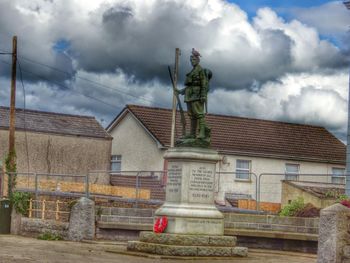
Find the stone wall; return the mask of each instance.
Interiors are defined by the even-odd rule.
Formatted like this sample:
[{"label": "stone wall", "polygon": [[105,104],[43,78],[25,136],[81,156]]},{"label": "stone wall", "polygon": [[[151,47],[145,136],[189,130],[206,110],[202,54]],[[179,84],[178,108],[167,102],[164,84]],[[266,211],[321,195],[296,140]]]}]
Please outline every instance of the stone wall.
[{"label": "stone wall", "polygon": [[[241,214],[225,212],[224,215],[225,229],[243,229],[272,231],[315,234],[318,234],[319,218],[284,217],[269,215]],[[122,208],[114,207],[104,207],[100,209],[100,217],[97,219],[102,222],[110,222],[132,224],[153,224],[153,220],[155,209]]]},{"label": "stone wall", "polygon": [[54,220],[45,220],[30,218],[22,217],[21,222],[20,230],[20,234],[26,236],[36,237],[40,234],[46,233],[47,232],[59,235],[60,236],[65,239],[67,239],[68,235],[68,233],[69,223],[56,221]]},{"label": "stone wall", "polygon": [[317,234],[318,232],[319,218],[311,218],[289,217],[284,217],[269,215],[256,215],[248,214],[228,213],[224,213],[225,219],[225,228],[241,229],[264,230],[272,231],[289,232],[302,233]]},{"label": "stone wall", "polygon": [[[17,168],[18,172],[56,173],[59,174],[85,174],[91,170],[109,170],[110,166],[111,139],[90,138],[78,136],[62,135],[49,134],[45,133],[27,132],[27,141],[24,132],[20,131],[16,131],[16,140]],[[8,145],[8,130],[0,130],[0,159],[4,160],[7,153]],[[98,183],[109,184],[109,175],[105,173],[105,176],[99,176]],[[28,150],[29,161],[27,160],[26,141],[28,144]]]},{"label": "stone wall", "polygon": [[337,199],[333,198],[320,198],[292,185],[287,182],[282,182],[282,198],[281,203],[282,207],[290,203],[291,200],[295,200],[299,197],[303,198],[305,204],[310,203],[319,208],[324,208],[329,206],[335,203]]}]

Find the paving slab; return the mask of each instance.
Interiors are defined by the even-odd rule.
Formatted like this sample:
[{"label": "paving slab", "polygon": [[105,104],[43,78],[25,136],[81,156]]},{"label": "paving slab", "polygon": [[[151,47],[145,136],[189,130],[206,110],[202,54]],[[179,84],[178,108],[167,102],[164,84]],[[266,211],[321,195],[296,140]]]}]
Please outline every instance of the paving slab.
[{"label": "paving slab", "polygon": [[290,252],[254,249],[249,249],[248,257],[244,258],[233,258],[223,259],[213,257],[209,258],[201,258],[195,261],[193,257],[176,258],[169,256],[160,256],[134,252],[133,253],[126,251],[126,243],[99,241],[80,242],[58,241],[46,241],[11,235],[0,235],[0,263],[59,263],[87,263],[98,263],[102,262],[107,263],[135,263],[139,262],[146,263],[156,262],[177,263],[182,262],[182,260],[186,260],[198,262],[211,262],[222,263],[226,262],[245,263],[256,263],[260,262],[269,263],[279,263],[283,262],[294,263],[312,263],[316,262],[316,255],[312,254]]}]

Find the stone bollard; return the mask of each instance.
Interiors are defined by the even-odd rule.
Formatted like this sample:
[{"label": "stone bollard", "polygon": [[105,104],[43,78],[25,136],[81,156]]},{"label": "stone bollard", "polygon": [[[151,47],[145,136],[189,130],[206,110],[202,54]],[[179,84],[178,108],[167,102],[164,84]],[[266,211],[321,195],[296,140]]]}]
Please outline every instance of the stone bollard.
[{"label": "stone bollard", "polygon": [[69,226],[68,233],[68,240],[76,241],[80,241],[84,239],[94,239],[95,235],[95,202],[85,197],[81,197],[77,202],[71,209]]},{"label": "stone bollard", "polygon": [[319,229],[318,250],[318,254],[317,263],[350,263],[349,255],[350,235],[350,209],[340,204],[335,204],[331,206],[321,210]]}]

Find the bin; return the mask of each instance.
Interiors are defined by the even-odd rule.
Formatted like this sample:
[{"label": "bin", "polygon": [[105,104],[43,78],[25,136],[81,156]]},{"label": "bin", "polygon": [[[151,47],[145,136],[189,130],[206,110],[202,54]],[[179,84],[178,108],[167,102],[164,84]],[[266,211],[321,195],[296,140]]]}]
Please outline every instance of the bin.
[{"label": "bin", "polygon": [[0,234],[8,234],[10,233],[11,219],[11,210],[10,201],[7,199],[0,199]]}]

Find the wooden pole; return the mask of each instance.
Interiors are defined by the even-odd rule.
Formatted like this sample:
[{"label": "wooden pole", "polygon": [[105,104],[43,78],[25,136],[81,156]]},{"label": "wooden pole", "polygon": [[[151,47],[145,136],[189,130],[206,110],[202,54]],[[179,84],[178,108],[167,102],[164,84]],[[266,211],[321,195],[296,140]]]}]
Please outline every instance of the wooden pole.
[{"label": "wooden pole", "polygon": [[41,219],[44,220],[45,218],[45,205],[46,201],[45,198],[42,202],[42,214]]},{"label": "wooden pole", "polygon": [[[10,118],[9,137],[9,155],[12,157],[15,150],[15,110],[16,90],[16,75],[17,55],[17,38],[15,35],[13,38],[13,45],[12,62],[12,66],[11,87],[11,91],[10,112]],[[14,164],[15,161],[14,158],[11,158],[11,164]]]},{"label": "wooden pole", "polygon": [[[11,87],[10,113],[9,142],[9,152],[8,154],[11,170],[7,172],[16,172],[11,169],[15,167],[16,162],[15,149],[15,111],[16,89],[16,77],[17,55],[17,36],[14,36],[13,39],[12,65]],[[14,187],[13,183],[15,174],[9,174],[10,185],[9,190],[9,196],[11,196]]]},{"label": "wooden pole", "polygon": [[56,211],[55,218],[57,222],[59,219],[59,205],[60,201],[58,199],[56,202]]},{"label": "wooden pole", "polygon": [[34,200],[30,199],[29,208],[29,218],[32,218],[33,202],[33,201]]},{"label": "wooden pole", "polygon": [[[175,95],[173,92],[173,96],[172,113],[172,117],[171,136],[171,147],[174,147],[175,137],[175,130],[176,116],[176,112],[177,100]],[[174,78],[174,84],[175,88],[177,88],[178,72],[178,66],[179,62],[180,50],[179,48],[176,48],[175,53],[175,59]]]}]

